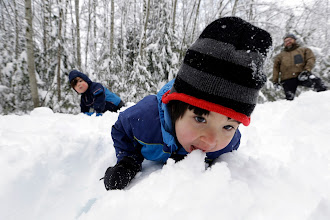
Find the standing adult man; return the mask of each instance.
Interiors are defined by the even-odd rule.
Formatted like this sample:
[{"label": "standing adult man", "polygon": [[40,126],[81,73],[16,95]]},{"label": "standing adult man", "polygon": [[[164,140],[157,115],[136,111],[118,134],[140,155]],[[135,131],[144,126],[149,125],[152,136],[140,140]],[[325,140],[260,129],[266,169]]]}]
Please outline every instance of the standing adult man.
[{"label": "standing adult man", "polygon": [[311,49],[305,47],[301,47],[296,41],[296,36],[292,34],[287,34],[284,38],[284,50],[276,56],[274,60],[273,73],[273,82],[275,86],[282,85],[284,89],[285,95],[287,100],[293,100],[295,96],[296,90],[298,86],[303,86],[307,87],[312,88],[318,92],[327,90],[326,86],[322,83],[321,79],[312,74],[311,71],[315,64],[315,57]]}]

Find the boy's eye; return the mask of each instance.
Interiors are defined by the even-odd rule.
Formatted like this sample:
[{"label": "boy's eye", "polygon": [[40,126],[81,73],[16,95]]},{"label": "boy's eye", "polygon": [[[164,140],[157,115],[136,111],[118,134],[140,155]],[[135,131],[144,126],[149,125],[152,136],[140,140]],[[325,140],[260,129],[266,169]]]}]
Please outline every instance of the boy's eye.
[{"label": "boy's eye", "polygon": [[228,131],[229,131],[236,128],[234,128],[234,127],[230,125],[226,125],[225,127],[224,125],[224,129]]},{"label": "boy's eye", "polygon": [[200,123],[205,123],[206,121],[207,120],[203,117],[199,116],[195,116],[195,120]]}]

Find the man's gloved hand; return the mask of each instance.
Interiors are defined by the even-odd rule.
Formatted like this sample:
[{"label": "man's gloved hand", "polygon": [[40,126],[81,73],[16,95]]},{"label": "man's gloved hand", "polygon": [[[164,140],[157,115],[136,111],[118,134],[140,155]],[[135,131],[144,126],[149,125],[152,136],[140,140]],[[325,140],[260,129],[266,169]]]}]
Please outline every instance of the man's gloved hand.
[{"label": "man's gloved hand", "polygon": [[310,79],[308,78],[312,75],[310,71],[305,70],[301,72],[298,76],[298,80],[300,81],[304,81],[308,79]]},{"label": "man's gloved hand", "polygon": [[110,167],[106,170],[104,178],[104,183],[106,190],[124,189],[131,181],[140,170],[141,172],[141,164],[137,163],[136,160],[131,157],[124,157],[122,160],[117,163],[114,167]]},{"label": "man's gloved hand", "polygon": [[281,84],[277,82],[273,82],[273,85],[276,91],[280,90],[281,88]]}]

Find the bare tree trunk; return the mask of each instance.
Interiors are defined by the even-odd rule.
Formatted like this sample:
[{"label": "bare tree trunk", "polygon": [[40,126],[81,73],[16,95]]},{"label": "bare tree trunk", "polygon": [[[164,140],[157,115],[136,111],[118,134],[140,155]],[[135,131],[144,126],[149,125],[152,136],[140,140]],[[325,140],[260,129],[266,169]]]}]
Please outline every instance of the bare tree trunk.
[{"label": "bare tree trunk", "polygon": [[16,61],[18,59],[19,51],[19,31],[18,22],[19,24],[18,19],[18,12],[16,2],[16,0],[13,0],[15,13],[15,57]]},{"label": "bare tree trunk", "polygon": [[220,3],[218,11],[219,12],[218,17],[219,18],[223,17],[222,16],[222,14],[223,8],[222,10],[223,1],[220,1],[219,5]]},{"label": "bare tree trunk", "polygon": [[223,16],[223,12],[226,7],[227,9],[227,5],[231,2],[229,1],[227,1],[226,4],[223,4],[224,1],[220,1],[219,10],[218,8],[219,13],[218,14],[218,18],[224,17]]},{"label": "bare tree trunk", "polygon": [[109,22],[111,22],[110,33],[110,57],[112,57],[114,44],[114,0],[111,0],[111,18],[110,16],[111,21]]},{"label": "bare tree trunk", "polygon": [[[121,13],[122,11],[121,18],[121,26],[120,31],[121,47],[123,48],[120,53],[121,61],[124,64],[126,63],[127,56],[125,52],[125,51],[127,48],[127,33],[126,29],[127,25],[127,15],[128,7],[129,3],[125,1],[125,2],[122,6]],[[127,68],[127,66],[126,65],[123,65],[122,69],[124,72]]]},{"label": "bare tree trunk", "polygon": [[[4,15],[2,7],[1,8],[1,18],[0,23],[1,21],[0,25],[1,23],[0,28],[1,31],[3,31],[1,30],[6,31],[6,28]],[[1,6],[1,1],[0,4]]]},{"label": "bare tree trunk", "polygon": [[142,59],[143,55],[142,53],[146,40],[146,34],[147,26],[149,18],[150,8],[150,0],[147,0],[147,6],[146,11],[147,9],[146,13],[144,27],[142,33],[140,42],[139,47],[139,53]]},{"label": "bare tree trunk", "polygon": [[235,16],[236,12],[236,11],[238,0],[235,0],[234,3],[232,11],[232,16]]},{"label": "bare tree trunk", "polygon": [[[102,30],[102,38],[105,40],[105,39],[110,40],[110,31],[111,33],[110,26],[110,15],[111,11],[107,9],[110,7],[111,7],[111,2],[109,2],[105,0],[103,0],[102,3],[103,3],[104,13],[102,17],[103,17],[103,23],[101,27],[103,27]],[[107,35],[107,30],[110,30],[109,35]],[[106,41],[102,41],[102,44],[103,46]],[[110,47],[110,42],[109,44],[109,49]]]},{"label": "bare tree trunk", "polygon": [[58,0],[58,5],[60,6],[59,13],[59,17],[58,42],[59,42],[58,44],[57,61],[58,65],[57,66],[57,91],[58,101],[62,100],[61,99],[61,63],[62,43],[62,33],[61,35],[62,29],[62,23],[63,11],[62,4],[61,0]]},{"label": "bare tree trunk", "polygon": [[65,22],[61,25],[63,25],[63,39],[66,39],[67,27],[68,11],[69,0],[65,0],[65,9],[63,15],[63,22]]},{"label": "bare tree trunk", "polygon": [[253,14],[254,0],[250,0],[250,5],[249,9],[248,20],[251,21],[253,20],[254,12]]},{"label": "bare tree trunk", "polygon": [[[10,8],[12,11],[12,9],[9,4],[9,8],[10,7],[8,10],[8,8],[5,3],[6,2],[2,1],[4,7],[7,13],[7,17],[6,17],[10,22],[12,25],[13,26],[14,26],[14,22],[12,20],[10,15],[11,15],[10,11],[9,10]],[[4,15],[2,15],[3,21],[3,23],[5,23],[4,20],[5,20],[3,16]],[[0,13],[2,14],[3,14],[4,13]],[[4,26],[5,28],[5,25]]]},{"label": "bare tree trunk", "polygon": [[34,108],[39,107],[39,101],[37,85],[35,71],[34,51],[33,36],[32,15],[31,4],[31,0],[25,0],[25,18],[27,23],[26,30],[26,41],[27,57],[28,65],[29,79],[31,90],[31,94],[34,106]]},{"label": "bare tree trunk", "polygon": [[172,19],[173,17],[172,28],[173,32],[175,32],[175,24],[176,12],[177,4],[177,0],[174,0],[173,11]]},{"label": "bare tree trunk", "polygon": [[81,52],[80,35],[80,31],[79,14],[79,0],[75,0],[75,7],[76,23],[76,27],[77,43],[77,65],[80,70],[81,68],[81,54],[80,50]]},{"label": "bare tree trunk", "polygon": [[96,17],[96,13],[97,1],[95,0],[93,0],[93,7],[92,11],[93,17],[93,40],[92,38],[93,46],[93,60],[94,68],[93,68],[95,72],[97,69],[97,28]]},{"label": "bare tree trunk", "polygon": [[[93,29],[94,39],[96,39],[97,35],[97,31],[96,16],[96,11],[97,1],[95,0],[93,0],[93,12],[92,10],[93,18]],[[96,48],[96,41],[94,40],[93,39],[94,43],[94,47]]]},{"label": "bare tree trunk", "polygon": [[76,39],[79,37],[76,37],[77,32],[76,34],[74,27],[73,29],[74,25],[74,19],[73,12],[72,3],[73,2],[69,1],[70,7],[71,23],[71,32],[73,45],[74,51],[73,53],[75,58],[78,57],[77,52],[79,50],[75,49],[77,48],[76,45]]},{"label": "bare tree trunk", "polygon": [[[327,1],[326,6],[326,21],[328,25],[329,23],[329,1]],[[330,42],[328,40],[328,28],[325,28],[325,38],[326,42]]]},{"label": "bare tree trunk", "polygon": [[194,36],[196,27],[197,19],[199,15],[199,11],[200,5],[201,0],[198,0],[198,2],[196,12],[194,23],[192,32],[191,37],[190,43],[191,42],[192,44],[194,40]]},{"label": "bare tree trunk", "polygon": [[47,0],[43,0],[43,42],[44,58],[45,61],[47,66],[49,66],[48,51],[48,42],[49,30],[49,26],[51,14],[51,5],[49,1]]},{"label": "bare tree trunk", "polygon": [[85,53],[85,71],[87,68],[88,53],[89,45],[89,38],[90,34],[91,18],[91,0],[89,0],[88,3],[88,19],[87,23],[88,21],[87,32],[86,44]]},{"label": "bare tree trunk", "polygon": [[[183,18],[183,38],[181,43],[180,52],[181,50],[180,57],[181,60],[181,56],[182,58],[184,54],[184,49],[183,51],[184,45],[185,47],[187,43],[186,42],[186,37],[188,33],[188,29],[190,25],[190,22],[192,18],[193,13],[191,12],[189,17],[188,20],[189,21],[186,21],[186,17],[185,16],[181,17]],[[194,1],[194,3],[192,11],[194,11],[194,10],[196,6],[196,1]]]}]

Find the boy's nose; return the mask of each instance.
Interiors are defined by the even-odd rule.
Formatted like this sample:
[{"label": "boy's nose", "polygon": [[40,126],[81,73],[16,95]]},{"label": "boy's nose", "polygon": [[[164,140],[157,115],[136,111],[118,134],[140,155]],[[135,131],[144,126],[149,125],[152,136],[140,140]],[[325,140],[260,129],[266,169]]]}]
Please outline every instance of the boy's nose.
[{"label": "boy's nose", "polygon": [[213,132],[209,132],[205,134],[200,137],[200,140],[204,143],[206,144],[203,146],[203,150],[208,150],[213,147],[216,146],[217,141],[217,137],[218,135]]}]

